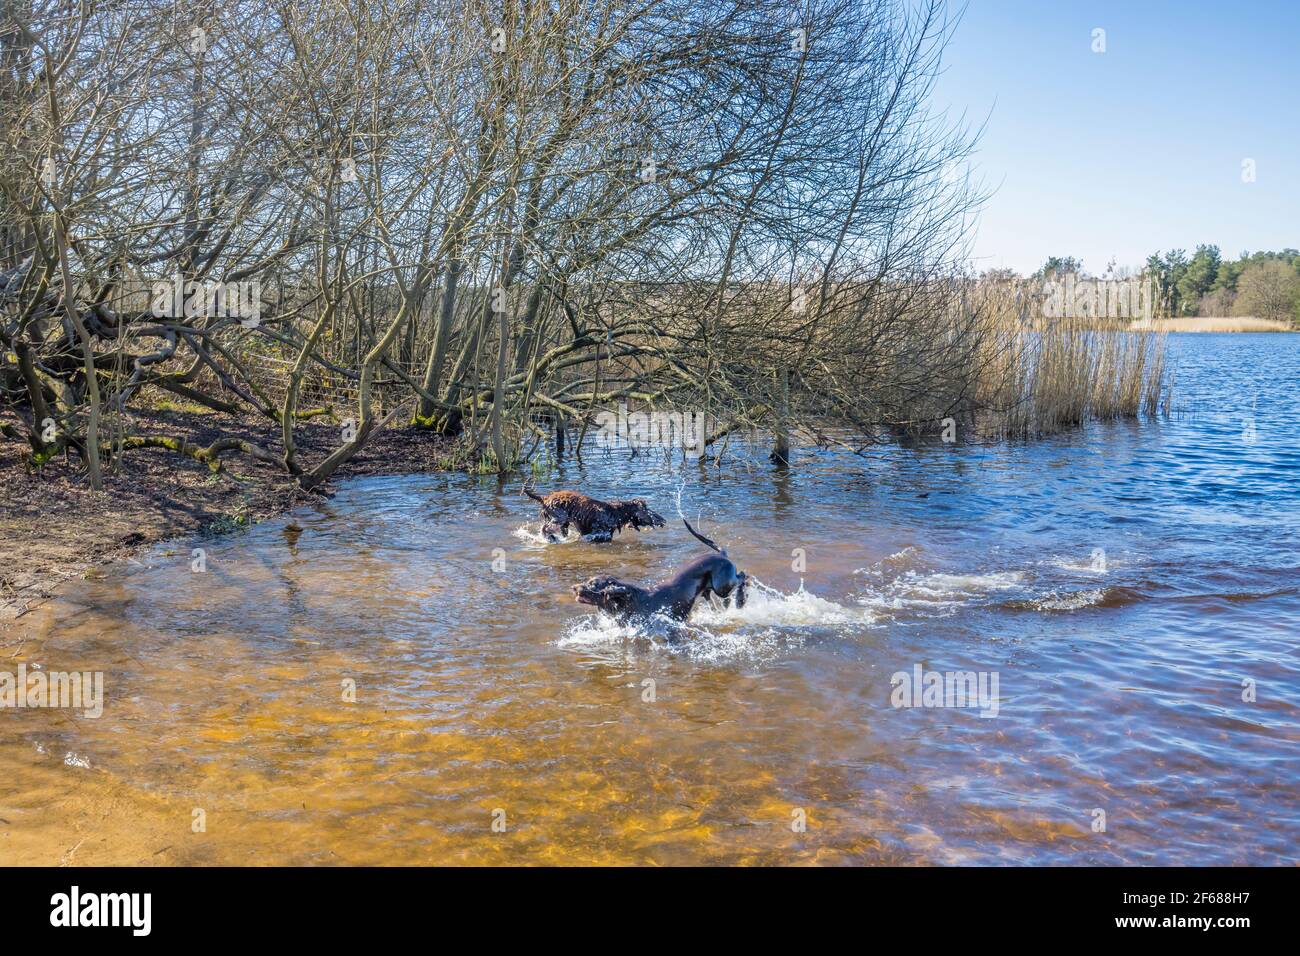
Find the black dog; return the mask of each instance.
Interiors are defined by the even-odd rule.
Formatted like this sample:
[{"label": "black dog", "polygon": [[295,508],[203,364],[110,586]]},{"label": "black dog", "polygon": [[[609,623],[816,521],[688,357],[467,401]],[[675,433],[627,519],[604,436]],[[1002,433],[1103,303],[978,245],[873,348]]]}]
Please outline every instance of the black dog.
[{"label": "black dog", "polygon": [[726,551],[699,533],[684,520],[687,529],[698,539],[718,553],[698,558],[679,571],[672,579],[649,591],[611,577],[594,577],[581,584],[571,586],[578,603],[594,606],[620,619],[666,614],[682,622],[688,617],[697,598],[713,594],[723,597],[733,596],[737,607],[745,606],[747,575],[738,570],[727,556]]},{"label": "black dog", "polygon": [[636,529],[665,527],[665,521],[662,517],[648,508],[644,499],[604,502],[576,491],[566,490],[552,492],[542,497],[525,485],[524,492],[540,504],[545,520],[541,532],[548,541],[555,542],[567,535],[570,525],[575,526],[581,535],[594,542],[607,542],[628,524]]}]

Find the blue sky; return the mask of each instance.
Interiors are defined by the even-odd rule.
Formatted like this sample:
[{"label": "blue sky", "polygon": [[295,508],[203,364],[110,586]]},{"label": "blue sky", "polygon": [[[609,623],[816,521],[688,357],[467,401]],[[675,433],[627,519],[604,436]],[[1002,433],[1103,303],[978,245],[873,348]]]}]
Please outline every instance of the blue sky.
[{"label": "blue sky", "polygon": [[[979,268],[1008,266],[1024,273],[1036,269],[1049,254],[1075,255],[1090,272],[1101,273],[1113,256],[1119,265],[1140,266],[1151,252],[1214,242],[1231,258],[1246,250],[1300,247],[1300,0],[1238,0],[1234,2],[1147,0],[971,0],[947,50],[945,70],[935,89],[935,105],[987,127],[972,163],[973,175],[994,192],[981,213],[973,251]],[[1092,52],[1095,28],[1105,29],[1105,53]],[[1242,182],[1242,162],[1255,160],[1255,182]]]}]

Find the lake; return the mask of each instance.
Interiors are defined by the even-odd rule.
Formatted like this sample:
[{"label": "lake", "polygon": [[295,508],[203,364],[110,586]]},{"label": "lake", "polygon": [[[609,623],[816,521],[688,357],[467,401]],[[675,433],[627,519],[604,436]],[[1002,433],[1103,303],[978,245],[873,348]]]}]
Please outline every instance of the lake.
[{"label": "lake", "polygon": [[[1176,414],[1166,421],[1108,423],[1033,443],[797,451],[791,470],[732,455],[720,467],[593,450],[538,480],[540,490],[574,486],[601,497],[646,497],[670,525],[601,544],[538,541],[535,507],[518,482],[445,474],[347,481],[331,500],[237,534],[170,544],[71,588],[39,615],[20,659],[48,670],[103,671],[105,707],[97,720],[69,710],[0,711],[0,862],[221,864],[774,863],[863,864],[1280,864],[1300,859],[1300,335],[1172,335]],[[573,601],[569,585],[601,572],[648,584],[704,551],[677,521],[679,509],[760,582],[744,608],[698,607],[683,642],[618,626]]]}]

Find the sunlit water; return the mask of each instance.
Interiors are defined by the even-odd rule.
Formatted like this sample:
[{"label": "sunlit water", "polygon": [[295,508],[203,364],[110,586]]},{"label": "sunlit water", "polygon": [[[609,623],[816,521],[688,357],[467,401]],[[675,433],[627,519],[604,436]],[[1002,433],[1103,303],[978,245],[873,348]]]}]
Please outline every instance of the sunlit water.
[{"label": "sunlit water", "polygon": [[[802,449],[792,471],[732,459],[720,469],[598,453],[539,482],[609,496],[644,496],[668,517],[681,508],[761,582],[746,608],[698,607],[685,641],[670,645],[657,630],[619,627],[573,602],[568,585],[600,572],[650,584],[703,550],[678,524],[604,544],[538,542],[533,504],[511,485],[451,474],[345,482],[331,501],[241,534],[162,547],[70,592],[47,613],[17,658],[52,669],[104,670],[108,700],[98,721],[63,711],[0,711],[0,858],[5,862],[140,863],[824,863],[1273,864],[1300,859],[1300,578],[1300,336],[1174,336],[1179,414],[1167,422],[1112,424],[1034,444],[875,449],[864,457]],[[927,671],[997,674],[995,708],[893,706],[891,675]],[[191,571],[194,547],[206,549],[207,572]]]}]

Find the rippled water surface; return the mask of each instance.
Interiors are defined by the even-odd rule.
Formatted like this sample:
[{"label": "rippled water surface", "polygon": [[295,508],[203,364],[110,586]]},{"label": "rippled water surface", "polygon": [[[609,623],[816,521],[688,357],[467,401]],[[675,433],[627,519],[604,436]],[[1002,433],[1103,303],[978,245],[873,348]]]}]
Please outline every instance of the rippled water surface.
[{"label": "rippled water surface", "polygon": [[[717,469],[600,454],[539,481],[610,497],[642,495],[667,516],[680,506],[764,584],[745,609],[699,608],[682,644],[612,626],[572,601],[568,585],[600,572],[649,583],[703,551],[678,525],[600,545],[535,541],[535,508],[513,484],[449,475],[355,480],[328,502],[237,535],[163,547],[73,590],[49,610],[18,658],[47,668],[104,670],[107,702],[98,721],[58,710],[0,714],[0,856],[4,862],[317,863],[1293,863],[1300,859],[1300,577],[1300,336],[1186,335],[1172,337],[1180,413],[1167,422],[1106,425],[1039,443],[978,447],[877,448],[864,456],[803,450],[790,471],[734,460]],[[979,707],[893,707],[891,675],[972,670],[997,679],[997,700]],[[206,549],[207,573],[191,572],[193,547]]]}]

